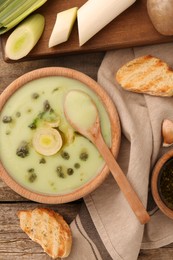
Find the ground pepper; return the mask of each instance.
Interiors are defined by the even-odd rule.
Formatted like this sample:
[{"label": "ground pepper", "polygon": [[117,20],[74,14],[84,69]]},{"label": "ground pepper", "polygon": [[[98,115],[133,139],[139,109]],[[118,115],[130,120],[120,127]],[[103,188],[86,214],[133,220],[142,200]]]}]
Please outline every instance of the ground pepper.
[{"label": "ground pepper", "polygon": [[166,205],[171,209],[173,210],[173,158],[171,158],[165,163],[161,169],[159,176],[158,183],[159,187],[159,191],[161,198]]}]

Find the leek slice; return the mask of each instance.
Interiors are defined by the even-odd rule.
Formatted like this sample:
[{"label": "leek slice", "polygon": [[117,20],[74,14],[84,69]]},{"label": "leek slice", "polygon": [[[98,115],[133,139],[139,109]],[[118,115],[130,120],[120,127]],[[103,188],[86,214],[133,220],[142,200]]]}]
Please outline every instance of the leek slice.
[{"label": "leek slice", "polygon": [[58,13],[57,16],[56,21],[49,40],[49,48],[50,48],[59,44],[67,41],[68,40],[70,35],[75,21],[77,17],[77,7],[74,7]]},{"label": "leek slice", "polygon": [[34,14],[24,19],[26,20],[22,21],[20,25],[12,32],[7,40],[5,48],[5,52],[7,56],[8,57],[12,60],[17,60],[22,58],[26,56],[32,49],[36,44],[40,38],[43,32],[45,23],[45,19],[43,15],[39,14]]},{"label": "leek slice", "polygon": [[7,0],[0,3],[0,34],[2,34],[6,32],[15,26],[30,14],[44,4],[47,0],[16,0],[10,1],[12,0]]},{"label": "leek slice", "polygon": [[38,128],[35,133],[32,141],[34,149],[39,153],[46,156],[54,155],[55,154],[61,149],[62,145],[62,139],[60,134],[58,131],[58,130],[48,127],[43,127],[45,128]]}]

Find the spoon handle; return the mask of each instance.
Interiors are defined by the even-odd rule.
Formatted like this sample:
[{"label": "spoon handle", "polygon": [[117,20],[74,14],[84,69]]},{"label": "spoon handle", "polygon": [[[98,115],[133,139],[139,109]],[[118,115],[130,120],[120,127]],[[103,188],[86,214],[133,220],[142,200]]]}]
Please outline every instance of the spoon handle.
[{"label": "spoon handle", "polygon": [[139,220],[141,224],[145,224],[149,221],[150,217],[136,193],[128,180],[116,161],[113,155],[104,141],[102,136],[100,133],[95,140],[94,142],[99,151],[103,157],[107,165],[111,172],[119,187],[123,193],[132,209],[136,216]]}]

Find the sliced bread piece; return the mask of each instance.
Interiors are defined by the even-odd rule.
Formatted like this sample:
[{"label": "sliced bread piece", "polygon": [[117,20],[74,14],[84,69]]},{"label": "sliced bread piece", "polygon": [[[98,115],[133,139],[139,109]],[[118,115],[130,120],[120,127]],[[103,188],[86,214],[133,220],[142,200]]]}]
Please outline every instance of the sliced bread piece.
[{"label": "sliced bread piece", "polygon": [[120,68],[117,72],[115,77],[117,81],[124,89],[135,92],[139,93],[143,93],[158,96],[173,96],[173,70],[164,62],[158,58],[150,55],[146,55],[148,56],[143,56],[132,60]]},{"label": "sliced bread piece", "polygon": [[18,212],[18,216],[20,220],[20,225],[22,230],[34,241],[41,245],[44,250],[48,255],[54,259],[58,257],[65,258],[70,254],[72,242],[72,237],[70,229],[68,225],[60,214],[57,213],[52,210],[43,208],[37,208],[33,210],[23,210]]}]

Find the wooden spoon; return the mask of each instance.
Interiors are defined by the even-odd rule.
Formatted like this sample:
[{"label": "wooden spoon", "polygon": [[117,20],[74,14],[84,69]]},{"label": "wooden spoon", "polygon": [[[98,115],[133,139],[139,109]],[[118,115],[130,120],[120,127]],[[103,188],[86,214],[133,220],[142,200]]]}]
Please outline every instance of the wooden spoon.
[{"label": "wooden spoon", "polygon": [[78,132],[86,137],[95,144],[100,153],[103,157],[113,176],[128,202],[136,216],[139,220],[142,225],[148,222],[150,218],[146,210],[124,174],[119,166],[116,161],[113,155],[103,139],[101,132],[99,116],[96,106],[92,100],[89,95],[82,91],[78,90],[73,90],[68,92],[65,98],[64,105],[64,112],[67,119],[71,126]]}]

